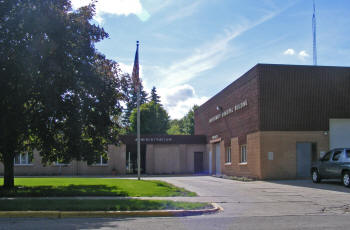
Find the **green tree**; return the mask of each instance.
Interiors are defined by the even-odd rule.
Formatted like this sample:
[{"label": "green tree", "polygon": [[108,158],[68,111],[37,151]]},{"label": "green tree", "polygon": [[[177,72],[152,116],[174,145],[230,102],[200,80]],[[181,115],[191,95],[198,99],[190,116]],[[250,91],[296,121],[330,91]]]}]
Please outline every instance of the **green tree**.
[{"label": "green tree", "polygon": [[195,127],[194,120],[194,111],[200,106],[194,105],[186,115],[182,118],[183,122],[182,132],[185,134],[194,135],[194,125]]},{"label": "green tree", "polygon": [[[128,74],[124,74],[121,78],[121,86],[124,97],[126,104],[124,110],[122,121],[123,125],[125,129],[129,129],[130,125],[130,116],[132,112],[137,106],[137,92],[135,91],[135,87],[130,75]],[[144,104],[148,102],[148,98],[147,100],[148,95],[146,91],[143,89],[142,81],[140,82],[141,88],[140,101],[140,105]]]},{"label": "green tree", "polygon": [[116,63],[107,59],[96,51],[94,44],[109,36],[103,29],[90,23],[95,11],[94,4],[72,11],[70,0],[7,0],[0,2],[0,108],[0,159],[4,165],[4,188],[10,188],[14,187],[14,158],[16,154],[31,152],[35,149],[39,150],[44,164],[57,161],[68,162],[74,159],[79,160],[85,160],[90,163],[96,160],[99,154],[105,153],[108,143],[114,140],[118,131],[118,125],[110,118],[119,116],[121,109],[119,103],[121,95],[118,91],[119,83]]},{"label": "green tree", "polygon": [[181,118],[181,120],[175,119],[174,120],[170,120],[169,125],[170,128],[167,130],[167,134],[172,135],[180,135],[185,134],[182,131],[183,127],[182,129],[183,123]]},{"label": "green tree", "polygon": [[[141,134],[165,134],[169,127],[169,117],[166,111],[161,105],[157,104],[153,101],[151,101],[140,106],[140,130]],[[136,133],[137,127],[137,109],[134,109],[131,114],[130,119],[131,127],[131,131],[132,133]]]},{"label": "green tree", "polygon": [[176,119],[170,121],[170,127],[168,131],[167,129],[167,133],[170,135],[194,135],[194,111],[200,106],[194,105],[186,115],[182,118],[178,120]]},{"label": "green tree", "polygon": [[158,104],[160,104],[160,97],[157,93],[156,88],[157,87],[153,86],[151,92],[151,101],[153,101]]}]

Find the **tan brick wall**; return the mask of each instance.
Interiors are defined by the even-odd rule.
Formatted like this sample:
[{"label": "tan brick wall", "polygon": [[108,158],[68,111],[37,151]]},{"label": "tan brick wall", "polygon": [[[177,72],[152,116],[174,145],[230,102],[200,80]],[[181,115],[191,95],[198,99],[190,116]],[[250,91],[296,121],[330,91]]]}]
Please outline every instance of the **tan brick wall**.
[{"label": "tan brick wall", "polygon": [[[289,179],[296,178],[296,142],[312,142],[317,144],[317,151],[318,156],[321,151],[327,151],[329,148],[329,136],[324,134],[324,132],[320,131],[300,131],[296,132],[286,131],[265,131],[260,133],[261,137],[261,157],[262,179]],[[274,152],[274,160],[268,160],[268,152]]]},{"label": "tan brick wall", "polygon": [[[32,175],[111,175],[113,170],[116,169],[116,174],[125,174],[125,145],[118,146],[110,145],[108,147],[108,161],[107,165],[87,165],[87,163],[82,161],[72,161],[70,164],[62,166],[54,165],[43,166],[41,163],[41,159],[40,155],[38,151],[34,151],[34,156],[33,160],[30,165],[14,165],[14,171],[15,175],[21,176]],[[2,163],[0,163],[0,174],[2,176],[4,168]]]},{"label": "tan brick wall", "polygon": [[255,178],[261,178],[260,157],[260,138],[259,132],[247,135],[247,164],[240,163],[240,146],[238,142],[238,138],[231,138],[231,163],[225,163],[226,150],[222,149],[224,155],[222,158],[222,173],[226,175],[235,176],[245,176]]},{"label": "tan brick wall", "polygon": [[[256,132],[247,135],[247,164],[240,164],[240,147],[238,143],[238,138],[231,138],[231,163],[225,163],[225,154],[221,156],[222,173],[226,175],[237,176],[246,176],[261,179],[292,179],[296,178],[296,170],[297,166],[296,161],[296,146],[297,142],[307,142],[316,143],[318,157],[321,151],[327,151],[329,148],[329,137],[321,131],[300,131],[296,132],[292,131],[266,131],[262,132]],[[274,152],[274,160],[268,160],[268,152]],[[221,152],[225,153],[224,145],[221,145]]]},{"label": "tan brick wall", "polygon": [[167,145],[163,144],[153,145],[149,147],[147,145],[146,160],[146,174],[175,174],[194,173],[194,152],[203,152],[204,156],[203,162],[204,170],[207,168],[208,158],[206,149],[206,145],[186,144],[171,144]]},{"label": "tan brick wall", "polygon": [[[204,171],[208,171],[208,154],[206,145],[196,144],[148,144],[146,148],[146,173],[151,174],[175,174],[194,173],[194,152],[203,152],[203,165]],[[126,145],[124,144],[119,146],[110,145],[108,148],[108,156],[109,160],[107,165],[89,165],[85,162],[72,161],[70,164],[63,166],[50,165],[45,167],[41,163],[41,158],[38,152],[36,151],[31,165],[15,165],[15,175],[111,175],[115,169],[117,174],[126,174]],[[0,175],[3,175],[3,166],[0,162]]]}]

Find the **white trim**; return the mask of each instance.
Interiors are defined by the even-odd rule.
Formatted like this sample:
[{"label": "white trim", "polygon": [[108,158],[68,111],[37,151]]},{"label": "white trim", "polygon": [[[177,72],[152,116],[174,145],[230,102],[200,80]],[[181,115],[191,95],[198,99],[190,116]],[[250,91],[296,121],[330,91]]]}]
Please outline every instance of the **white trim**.
[{"label": "white trim", "polygon": [[243,163],[239,163],[238,165],[247,165],[247,162],[241,162]]},{"label": "white trim", "polygon": [[100,161],[92,164],[88,166],[102,166],[103,167],[108,166],[108,157],[107,159],[107,163],[103,163],[103,157],[104,156],[100,155]]},{"label": "white trim", "polygon": [[[247,145],[243,144],[245,145],[241,145],[240,148],[240,163],[247,163]],[[244,149],[244,155],[243,152],[243,147]]]},{"label": "white trim", "polygon": [[232,165],[232,162],[228,162],[223,165]]}]

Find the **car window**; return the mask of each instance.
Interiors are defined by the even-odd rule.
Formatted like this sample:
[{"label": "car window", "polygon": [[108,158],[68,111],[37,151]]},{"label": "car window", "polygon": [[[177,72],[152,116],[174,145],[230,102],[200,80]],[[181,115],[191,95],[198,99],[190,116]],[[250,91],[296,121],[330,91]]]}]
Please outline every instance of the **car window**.
[{"label": "car window", "polygon": [[335,152],[332,159],[334,161],[338,161],[341,155],[342,151],[338,151],[340,150],[336,151]]},{"label": "car window", "polygon": [[346,157],[349,158],[350,158],[350,150],[346,150]]},{"label": "car window", "polygon": [[321,160],[322,161],[329,161],[331,156],[332,151],[328,151],[330,152],[327,152]]}]

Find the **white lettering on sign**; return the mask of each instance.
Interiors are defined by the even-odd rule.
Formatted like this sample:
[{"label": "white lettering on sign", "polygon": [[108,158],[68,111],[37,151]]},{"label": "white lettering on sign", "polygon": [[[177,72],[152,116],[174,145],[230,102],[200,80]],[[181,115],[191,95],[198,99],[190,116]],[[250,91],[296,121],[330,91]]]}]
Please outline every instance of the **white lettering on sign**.
[{"label": "white lettering on sign", "polygon": [[238,104],[237,104],[233,107],[231,107],[227,109],[221,113],[216,115],[209,119],[209,123],[211,123],[230,114],[237,111],[242,109],[247,106],[248,106],[248,103],[246,98],[245,100]]},{"label": "white lettering on sign", "polygon": [[[172,140],[172,138],[140,138],[140,142],[171,142]],[[137,138],[135,138],[135,141],[137,141]]]}]

